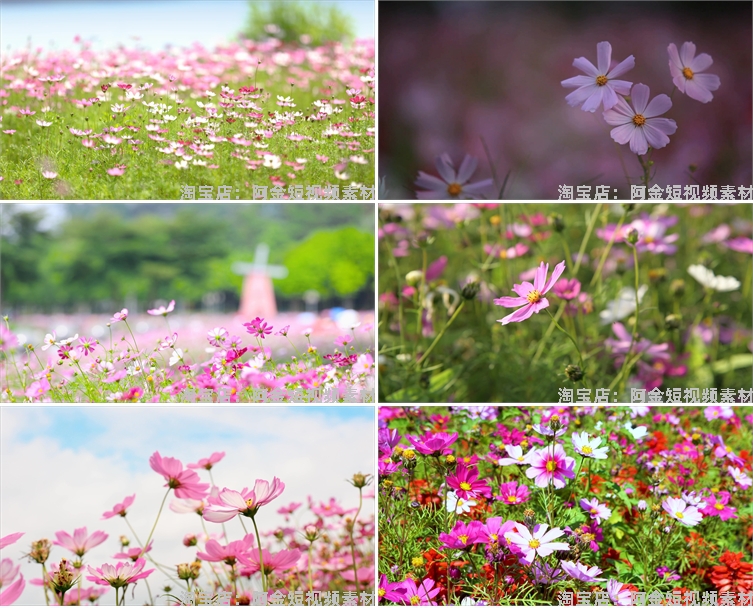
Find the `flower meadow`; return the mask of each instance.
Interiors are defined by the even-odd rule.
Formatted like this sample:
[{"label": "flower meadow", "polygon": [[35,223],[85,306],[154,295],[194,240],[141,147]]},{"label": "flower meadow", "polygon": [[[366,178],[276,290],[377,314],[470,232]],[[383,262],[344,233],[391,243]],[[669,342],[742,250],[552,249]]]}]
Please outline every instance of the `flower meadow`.
[{"label": "flower meadow", "polygon": [[731,186],[734,198],[751,187],[751,122],[748,118],[751,96],[751,6],[730,2],[642,5],[593,2],[586,6],[539,1],[520,4],[465,1],[380,5],[380,121],[379,162],[381,199],[516,200],[588,199],[605,193],[620,200],[655,197],[693,200],[720,197]]},{"label": "flower meadow", "polygon": [[415,204],[381,203],[379,209],[379,402],[664,402],[750,402],[753,356],[751,292],[753,281],[753,220],[750,204],[559,204],[465,203]]},{"label": "flower meadow", "polygon": [[[375,522],[361,514],[366,487],[371,483],[371,475],[356,473],[349,481],[355,490],[352,508],[340,505],[336,499],[317,503],[309,497],[307,506],[297,502],[282,506],[279,500],[287,485],[277,476],[270,480],[257,479],[251,487],[216,487],[211,470],[223,460],[226,452],[217,452],[185,467],[178,458],[164,457],[156,450],[149,459],[149,467],[165,481],[166,490],[151,530],[135,531],[127,517],[142,506],[133,493],[102,513],[101,520],[109,520],[92,531],[87,527],[54,532],[56,540],[23,538],[23,531],[4,536],[0,541],[4,557],[26,544],[27,552],[23,557],[38,565],[41,578],[26,580],[19,572],[18,558],[3,557],[1,567],[0,605],[13,605],[28,584],[40,586],[38,604],[55,605],[81,605],[85,602],[125,605],[137,586],[146,587],[150,605],[194,605],[201,603],[244,605],[269,599],[288,603],[294,598],[313,597],[327,591],[330,597],[355,598],[358,604],[367,604],[373,596],[374,568],[373,542]],[[187,527],[183,545],[196,553],[192,561],[176,564],[160,563],[160,519],[198,515],[200,522]],[[91,562],[86,556],[92,549],[107,542],[116,553],[108,563]],[[285,519],[286,526],[274,529],[265,528],[265,515],[274,507]],[[202,482],[199,472],[209,478],[209,483]],[[164,508],[169,497],[171,515]]]},{"label": "flower meadow", "polygon": [[379,413],[379,602],[398,605],[660,605],[669,593],[679,605],[750,605],[753,591],[752,536],[753,406],[595,406],[507,407],[461,405],[446,407],[381,407]]},{"label": "flower meadow", "polygon": [[[158,52],[125,48],[96,52],[83,40],[76,51],[45,51],[40,48],[12,52],[2,57],[3,80],[0,84],[3,154],[0,158],[0,188],[5,199],[162,199],[195,198],[203,185],[227,200],[255,198],[253,186],[276,190],[280,198],[339,198],[342,187],[374,187],[374,40],[357,41],[350,45],[331,43],[316,47],[271,40],[235,42],[209,49],[198,43],[188,48]],[[193,187],[194,197],[188,197],[183,186]]]},{"label": "flower meadow", "polygon": [[[364,347],[363,333],[371,331],[371,326],[358,322],[325,343],[312,343],[313,328],[296,328],[293,335],[290,325],[276,326],[259,316],[244,323],[239,335],[223,326],[214,327],[202,336],[197,347],[185,348],[177,331],[172,331],[168,317],[176,305],[173,299],[169,304],[147,311],[150,316],[164,318],[164,329],[153,343],[137,338],[129,322],[129,311],[125,308],[115,313],[106,324],[108,337],[101,340],[85,336],[57,336],[54,331],[46,335],[42,344],[20,343],[7,317],[0,329],[0,360],[2,400],[10,403],[41,402],[302,402],[309,403],[374,401],[373,347]],[[268,345],[273,335],[277,338],[278,357]],[[279,348],[282,340],[287,342],[288,348]]]}]

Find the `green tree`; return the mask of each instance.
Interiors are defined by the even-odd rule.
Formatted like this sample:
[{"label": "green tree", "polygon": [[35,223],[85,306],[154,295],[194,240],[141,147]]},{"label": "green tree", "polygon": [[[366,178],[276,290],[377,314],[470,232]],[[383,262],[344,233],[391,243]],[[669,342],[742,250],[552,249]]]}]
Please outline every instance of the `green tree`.
[{"label": "green tree", "polygon": [[289,270],[289,276],[277,283],[281,292],[286,295],[299,295],[308,290],[316,290],[324,297],[353,295],[373,280],[374,270],[374,236],[352,227],[348,227],[337,230],[315,232],[299,245],[290,250],[283,261]]},{"label": "green tree", "polygon": [[284,0],[271,0],[265,4],[254,0],[249,3],[250,9],[248,24],[243,34],[249,39],[259,40],[272,35],[284,41],[297,43],[304,42],[318,47],[328,42],[345,42],[354,38],[353,20],[334,5],[324,5],[317,2],[300,3]]}]

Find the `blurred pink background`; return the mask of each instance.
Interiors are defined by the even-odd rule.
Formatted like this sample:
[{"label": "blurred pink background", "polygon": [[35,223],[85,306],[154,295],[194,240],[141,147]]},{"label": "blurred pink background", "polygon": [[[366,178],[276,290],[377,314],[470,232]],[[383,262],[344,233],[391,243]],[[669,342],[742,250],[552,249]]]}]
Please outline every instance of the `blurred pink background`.
[{"label": "blurred pink background", "polygon": [[[752,46],[750,2],[494,2],[379,2],[379,141],[379,177],[386,177],[387,199],[414,198],[414,182],[419,170],[435,175],[434,158],[448,152],[457,167],[466,152],[480,159],[472,181],[493,177],[480,137],[486,140],[500,185],[507,171],[513,171],[504,194],[505,199],[558,199],[558,185],[608,185],[622,200],[631,198],[618,150],[633,184],[638,184],[643,171],[628,145],[618,146],[612,141],[600,107],[594,114],[569,106],[564,98],[570,91],[560,81],[583,73],[571,65],[581,55],[596,65],[596,44],[604,40],[612,43],[612,66],[633,54],[636,66],[619,78],[650,86],[651,98],[661,93],[670,95],[674,86],[669,71],[667,45],[693,41],[698,53],[710,53],[715,63],[705,72],[718,75],[722,82],[711,103],[703,104],[675,90],[672,108],[663,116],[677,121],[677,130],[666,147],[653,152],[656,174],[651,184],[684,186],[694,184],[748,186],[752,185]],[[488,194],[495,199],[498,188]]]}]

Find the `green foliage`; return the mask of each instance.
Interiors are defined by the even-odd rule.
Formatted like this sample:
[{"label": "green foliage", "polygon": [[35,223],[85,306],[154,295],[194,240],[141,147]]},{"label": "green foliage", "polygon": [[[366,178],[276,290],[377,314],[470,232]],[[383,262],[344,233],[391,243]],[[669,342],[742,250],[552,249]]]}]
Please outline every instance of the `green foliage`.
[{"label": "green foliage", "polygon": [[[345,42],[354,39],[354,26],[351,18],[333,5],[324,5],[317,2],[308,2],[302,3],[283,0],[272,0],[266,3],[255,1],[249,2],[250,12],[247,26],[243,34],[253,40],[259,40],[267,37],[271,34],[285,42],[302,42],[316,46],[331,42]],[[276,26],[279,30],[269,26]]]},{"label": "green foliage", "polygon": [[289,252],[285,258],[285,264],[290,271],[287,278],[278,282],[278,286],[284,294],[299,295],[308,290],[316,290],[324,297],[353,295],[372,279],[374,268],[374,234],[366,234],[355,228],[349,227],[338,230],[317,232]]}]

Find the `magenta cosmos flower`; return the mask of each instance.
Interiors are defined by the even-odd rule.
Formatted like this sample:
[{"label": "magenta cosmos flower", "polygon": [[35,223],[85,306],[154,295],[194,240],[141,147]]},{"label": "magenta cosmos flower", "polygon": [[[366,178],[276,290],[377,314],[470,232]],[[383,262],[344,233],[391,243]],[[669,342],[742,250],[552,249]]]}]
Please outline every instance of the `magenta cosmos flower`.
[{"label": "magenta cosmos flower", "polygon": [[441,179],[420,171],[415,183],[420,188],[426,189],[426,191],[416,191],[417,199],[446,200],[458,200],[479,199],[492,184],[494,180],[488,179],[473,183],[468,182],[477,168],[478,160],[466,154],[457,172],[455,170],[452,160],[448,154],[444,154],[436,158],[436,167]]},{"label": "magenta cosmos flower", "polygon": [[484,525],[479,521],[473,520],[467,523],[461,521],[457,521],[450,533],[439,533],[438,540],[442,542],[445,547],[457,549],[464,549],[469,547],[476,543],[483,542],[486,537]]},{"label": "magenta cosmos flower", "polygon": [[554,285],[565,270],[565,260],[556,266],[548,283],[547,278],[549,265],[542,262],[535,272],[534,283],[526,281],[521,284],[515,284],[513,288],[518,297],[502,297],[494,300],[494,304],[509,308],[521,306],[518,310],[498,321],[505,325],[512,322],[520,322],[548,307],[549,303],[547,299],[543,297]]},{"label": "magenta cosmos flower", "polygon": [[702,520],[703,516],[695,506],[689,505],[682,499],[674,498],[668,498],[661,504],[665,511],[673,518],[690,527],[697,525]]},{"label": "magenta cosmos flower", "polygon": [[410,605],[438,605],[433,600],[442,590],[438,587],[433,579],[429,578],[424,579],[419,585],[412,578],[407,578],[399,583],[400,587],[405,589],[403,602]]},{"label": "magenta cosmos flower", "polygon": [[516,528],[519,532],[508,532],[504,535],[513,544],[522,550],[526,562],[532,563],[536,556],[545,557],[558,550],[569,550],[569,544],[562,542],[550,542],[564,534],[564,532],[558,528],[553,528],[547,532],[548,524],[540,524],[535,526],[533,534],[524,525],[516,523]]},{"label": "magenta cosmos flower", "polygon": [[175,496],[179,498],[186,498],[200,500],[204,498],[207,494],[209,489],[209,484],[200,483],[200,479],[197,473],[183,468],[181,461],[177,459],[169,457],[162,458],[157,450],[150,458],[149,462],[152,469],[163,476],[168,482],[165,486],[175,490]]},{"label": "magenta cosmos flower", "polygon": [[115,323],[121,321],[125,321],[128,315],[128,309],[124,308],[119,312],[114,313],[113,317],[111,318],[110,323]]},{"label": "magenta cosmos flower", "polygon": [[127,513],[127,509],[132,505],[135,499],[135,494],[125,498],[122,503],[119,503],[114,506],[111,511],[107,511],[103,514],[101,519],[108,519],[118,515],[125,517]]},{"label": "magenta cosmos flower", "polygon": [[521,504],[527,502],[530,496],[530,491],[526,485],[518,485],[514,480],[500,485],[500,495],[495,498],[507,504]]},{"label": "magenta cosmos flower", "polygon": [[621,97],[613,108],[603,113],[604,120],[609,124],[615,127],[610,133],[613,140],[619,144],[629,144],[632,152],[639,155],[647,154],[649,146],[656,149],[665,147],[669,142],[669,135],[676,133],[677,127],[675,120],[664,118],[657,118],[672,108],[672,103],[668,95],[660,94],[649,102],[650,91],[649,87],[643,84],[636,84],[631,91],[632,107]]},{"label": "magenta cosmos flower", "polygon": [[378,603],[384,600],[396,603],[402,602],[406,600],[405,595],[406,588],[403,582],[390,582],[385,574],[381,574],[378,586]]},{"label": "magenta cosmos flower", "polygon": [[56,532],[56,536],[57,540],[52,543],[63,547],[73,552],[77,556],[81,557],[89,550],[103,543],[109,537],[104,531],[96,531],[89,536],[87,533],[87,528],[83,527],[75,530],[73,536],[63,531]]},{"label": "magenta cosmos flower", "polygon": [[577,279],[573,278],[574,279],[561,279],[553,286],[553,293],[560,298],[568,301],[577,298],[581,291],[581,284]]},{"label": "magenta cosmos flower", "polygon": [[226,488],[219,492],[217,498],[209,497],[208,504],[203,513],[203,519],[217,523],[222,523],[228,521],[239,514],[253,518],[260,507],[269,503],[281,494],[285,488],[285,484],[275,477],[271,483],[265,480],[257,479],[253,491],[246,488],[239,492]]},{"label": "magenta cosmos flower", "polygon": [[584,498],[580,500],[580,506],[590,514],[592,520],[596,520],[596,524],[601,524],[602,519],[606,520],[611,517],[612,511],[604,504],[599,503],[597,498],[587,500]]},{"label": "magenta cosmos flower", "polygon": [[586,73],[586,76],[578,76],[561,81],[563,87],[577,89],[565,97],[568,104],[573,107],[583,103],[581,110],[595,112],[599,105],[603,105],[603,110],[608,110],[617,104],[619,99],[618,95],[629,95],[632,82],[614,79],[630,70],[635,66],[635,60],[633,54],[610,70],[612,49],[611,44],[605,41],[597,44],[597,67],[584,57],[576,58],[573,62],[573,66]]},{"label": "magenta cosmos flower", "polygon": [[693,42],[684,42],[679,53],[675,44],[671,43],[668,47],[669,61],[669,66],[673,81],[676,87],[691,98],[704,103],[710,102],[713,98],[711,91],[717,90],[721,84],[718,75],[708,74],[700,74],[712,65],[713,61],[710,55],[703,53],[695,57],[696,47]]},{"label": "magenta cosmos flower", "polygon": [[457,440],[458,436],[457,431],[451,434],[440,432],[425,435],[421,438],[414,436],[407,435],[405,436],[413,445],[417,452],[426,455],[437,455],[449,453],[449,446]]},{"label": "magenta cosmos flower", "polygon": [[255,543],[255,538],[253,534],[246,534],[242,540],[233,541],[226,545],[221,545],[216,539],[211,539],[206,542],[205,548],[205,552],[197,551],[197,557],[202,560],[213,562],[223,562],[229,565],[233,565],[238,561],[242,561],[247,555],[251,553]]},{"label": "magenta cosmos flower", "polygon": [[489,497],[490,493],[487,481],[478,479],[478,471],[476,467],[466,467],[463,463],[459,463],[454,474],[446,478],[447,485],[456,490],[457,496],[463,499],[473,499],[479,494]]},{"label": "magenta cosmos flower", "polygon": [[155,570],[142,571],[147,562],[142,558],[132,562],[120,562],[115,566],[109,564],[105,564],[100,568],[93,568],[88,565],[88,570],[94,576],[88,576],[86,579],[101,585],[108,585],[117,588],[125,586],[141,579],[145,578]]},{"label": "magenta cosmos flower", "polygon": [[729,506],[730,493],[726,491],[721,491],[717,493],[716,498],[713,494],[705,499],[707,505],[700,512],[707,516],[719,516],[722,521],[726,521],[732,518],[737,518],[737,515],[735,514],[736,508]]},{"label": "magenta cosmos flower", "polygon": [[203,468],[210,471],[214,464],[218,463],[225,456],[225,452],[215,452],[208,458],[201,459],[196,463],[187,465],[188,468],[195,469]]},{"label": "magenta cosmos flower", "polygon": [[167,314],[173,311],[175,307],[175,300],[171,300],[168,306],[160,306],[159,308],[147,310],[147,313],[154,316],[167,316]]},{"label": "magenta cosmos flower", "polygon": [[566,486],[565,477],[572,479],[576,476],[574,472],[575,458],[567,457],[562,446],[558,444],[550,444],[549,446],[533,453],[529,460],[530,467],[526,472],[527,477],[535,480],[535,484],[539,487],[546,487],[552,482],[555,488],[562,488]]}]

